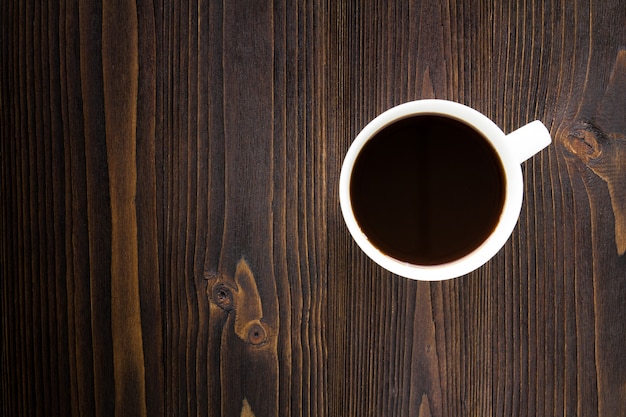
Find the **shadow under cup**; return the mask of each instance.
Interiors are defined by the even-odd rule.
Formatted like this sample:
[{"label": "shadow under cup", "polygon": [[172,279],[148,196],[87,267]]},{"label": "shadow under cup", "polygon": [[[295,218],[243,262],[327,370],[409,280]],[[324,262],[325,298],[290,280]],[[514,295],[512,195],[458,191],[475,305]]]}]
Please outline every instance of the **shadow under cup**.
[{"label": "shadow under cup", "polygon": [[352,209],[356,222],[371,244],[383,253],[397,260],[416,265],[439,265],[459,259],[477,249],[492,233],[498,224],[504,205],[506,194],[506,177],[499,156],[488,140],[472,127],[456,119],[443,115],[418,114],[398,120],[383,128],[365,143],[356,158],[350,177],[349,190]]}]

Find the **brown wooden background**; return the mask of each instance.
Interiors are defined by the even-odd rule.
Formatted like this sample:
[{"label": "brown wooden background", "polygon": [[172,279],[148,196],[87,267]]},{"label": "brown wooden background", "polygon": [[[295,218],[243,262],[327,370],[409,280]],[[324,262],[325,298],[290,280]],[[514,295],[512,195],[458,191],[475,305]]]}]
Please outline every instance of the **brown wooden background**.
[{"label": "brown wooden background", "polygon": [[[626,2],[616,0],[410,1],[127,0],[81,1],[1,0],[0,4],[1,314],[1,415],[160,416],[625,416],[626,410]],[[337,183],[342,158],[356,133],[372,118],[392,105],[426,96],[456,100],[482,111],[508,132],[536,118],[546,122],[555,143],[523,165],[526,193],[519,224],[507,245],[490,263],[466,277],[439,283],[418,283],[386,273],[367,259],[350,238],[339,213]]]}]

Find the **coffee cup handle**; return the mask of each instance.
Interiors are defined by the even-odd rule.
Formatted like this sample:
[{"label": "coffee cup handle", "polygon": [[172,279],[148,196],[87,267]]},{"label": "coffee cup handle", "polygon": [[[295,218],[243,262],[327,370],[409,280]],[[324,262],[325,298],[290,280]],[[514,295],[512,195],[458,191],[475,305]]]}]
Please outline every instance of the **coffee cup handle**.
[{"label": "coffee cup handle", "polygon": [[551,143],[551,137],[549,131],[541,121],[536,120],[521,127],[507,135],[507,143],[511,145],[514,153],[520,164],[528,159],[546,147]]}]

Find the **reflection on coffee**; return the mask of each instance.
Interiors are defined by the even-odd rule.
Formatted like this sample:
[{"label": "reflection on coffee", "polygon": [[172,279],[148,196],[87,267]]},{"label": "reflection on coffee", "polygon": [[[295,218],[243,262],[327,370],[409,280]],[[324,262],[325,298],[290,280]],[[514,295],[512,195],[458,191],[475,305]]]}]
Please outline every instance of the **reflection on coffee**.
[{"label": "reflection on coffee", "polygon": [[481,134],[463,123],[447,117],[430,115],[420,115],[406,118],[383,129],[366,143],[356,160],[350,182],[350,193],[354,215],[363,232],[374,246],[393,258],[418,265],[435,265],[449,262],[462,257],[480,246],[496,227],[504,204],[505,190],[504,171],[496,152]]}]

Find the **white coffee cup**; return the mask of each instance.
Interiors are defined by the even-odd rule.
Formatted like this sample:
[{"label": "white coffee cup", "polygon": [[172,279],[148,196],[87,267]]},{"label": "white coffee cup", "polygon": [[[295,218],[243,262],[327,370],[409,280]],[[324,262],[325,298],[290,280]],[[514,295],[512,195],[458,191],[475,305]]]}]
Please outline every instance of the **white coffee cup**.
[{"label": "white coffee cup", "polygon": [[[405,103],[389,109],[370,122],[357,136],[346,154],[341,171],[339,187],[340,201],[343,216],[349,231],[358,245],[374,262],[391,272],[404,277],[418,280],[433,281],[454,278],[470,273],[490,260],[506,243],[513,231],[519,216],[523,199],[523,181],[521,164],[551,143],[551,137],[545,126],[539,121],[532,122],[507,135],[493,122],[489,118],[477,111],[460,103],[444,100],[429,99]],[[364,146],[383,129],[403,119],[419,115],[425,115],[451,118],[469,126],[487,140],[499,158],[502,168],[504,180],[504,203],[495,227],[489,236],[476,248],[469,253],[451,261],[433,265],[421,265],[397,259],[381,250],[368,238],[357,221],[353,209],[350,190],[353,168]]]}]

